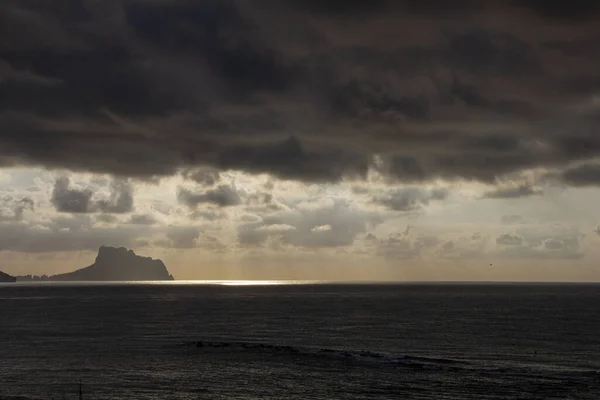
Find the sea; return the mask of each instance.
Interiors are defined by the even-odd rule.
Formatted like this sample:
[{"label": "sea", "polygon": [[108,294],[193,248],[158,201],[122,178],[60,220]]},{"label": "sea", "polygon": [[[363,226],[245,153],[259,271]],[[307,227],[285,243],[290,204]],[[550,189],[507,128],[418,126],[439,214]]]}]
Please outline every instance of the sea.
[{"label": "sea", "polygon": [[341,284],[322,282],[232,282],[68,283],[32,282],[0,285],[0,400],[66,399],[482,399],[600,399],[600,286],[595,284],[466,284],[459,283],[361,284]]}]

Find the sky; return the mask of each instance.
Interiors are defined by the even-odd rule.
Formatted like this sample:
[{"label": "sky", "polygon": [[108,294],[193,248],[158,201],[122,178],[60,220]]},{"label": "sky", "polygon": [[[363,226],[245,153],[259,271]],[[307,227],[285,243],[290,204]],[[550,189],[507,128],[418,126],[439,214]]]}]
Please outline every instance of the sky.
[{"label": "sky", "polygon": [[593,0],[550,1],[400,0],[202,0],[62,0],[58,1],[2,0],[0,12],[0,270],[16,275],[63,273],[91,264],[100,245],[125,246],[138,254],[161,258],[177,279],[306,279],[325,280],[600,281],[600,76],[597,43],[600,38],[600,2]]}]

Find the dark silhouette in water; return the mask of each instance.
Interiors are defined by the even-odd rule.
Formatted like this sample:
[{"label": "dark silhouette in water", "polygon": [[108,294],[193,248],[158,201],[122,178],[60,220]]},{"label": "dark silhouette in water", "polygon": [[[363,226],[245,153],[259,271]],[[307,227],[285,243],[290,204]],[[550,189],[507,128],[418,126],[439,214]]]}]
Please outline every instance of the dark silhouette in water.
[{"label": "dark silhouette in water", "polygon": [[27,276],[18,278],[23,281],[34,280],[57,281],[171,281],[175,279],[170,275],[165,265],[161,260],[136,255],[133,251],[122,247],[117,248],[113,247],[102,246],[100,247],[94,264],[84,268],[71,272],[42,278]]},{"label": "dark silhouette in water", "polygon": [[7,283],[11,283],[16,282],[17,279],[14,277],[0,271],[0,282]]}]

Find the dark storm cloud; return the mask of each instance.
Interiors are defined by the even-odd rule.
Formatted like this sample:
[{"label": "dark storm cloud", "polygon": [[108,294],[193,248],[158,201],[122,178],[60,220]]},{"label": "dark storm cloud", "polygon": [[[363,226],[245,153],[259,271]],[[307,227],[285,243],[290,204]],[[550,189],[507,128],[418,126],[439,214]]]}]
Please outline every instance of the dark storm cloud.
[{"label": "dark storm cloud", "polygon": [[91,211],[90,205],[93,192],[88,189],[79,190],[70,188],[70,180],[66,177],[60,177],[55,182],[51,200],[56,210],[60,212],[79,213],[87,213]]},{"label": "dark storm cloud", "polygon": [[287,69],[278,53],[267,48],[261,48],[259,43],[252,41],[252,30],[257,28],[244,19],[233,6],[226,2],[213,1],[191,2],[187,1],[160,3],[155,2],[130,2],[125,8],[126,19],[139,37],[165,50],[202,58],[206,61],[206,65],[213,74],[227,84],[227,88],[237,95],[243,95],[256,90],[286,90],[292,72]]},{"label": "dark storm cloud", "polygon": [[376,86],[370,87],[363,83],[355,82],[351,82],[332,88],[332,95],[329,100],[331,109],[333,116],[348,117],[376,120],[380,119],[386,115],[392,113],[402,118],[409,118],[419,120],[428,119],[430,111],[429,101],[425,96],[403,97],[394,97],[383,88]]},{"label": "dark storm cloud", "polygon": [[507,33],[492,32],[482,29],[476,29],[468,32],[454,35],[450,37],[446,56],[449,62],[456,67],[464,70],[473,74],[492,74],[506,76],[528,75],[540,70],[539,62],[533,52],[530,44]]},{"label": "dark storm cloud", "polygon": [[[321,14],[333,16],[348,15],[362,15],[380,11],[388,6],[390,2],[387,0],[374,0],[369,2],[365,2],[360,0],[350,0],[346,1],[342,0],[324,0],[326,1],[310,0],[306,1],[300,0],[292,0],[287,2],[278,2],[282,6],[304,11],[311,13]],[[273,1],[273,5],[277,2]]]},{"label": "dark storm cloud", "polygon": [[522,1],[514,1],[515,5],[528,8],[537,13],[542,17],[556,19],[571,19],[575,20],[592,18],[596,16],[600,13],[600,4],[595,0],[583,0],[561,1],[535,0],[528,0]]},{"label": "dark storm cloud", "polygon": [[250,172],[257,172],[270,171],[282,178],[315,181],[337,181],[345,175],[362,176],[366,174],[368,167],[366,158],[358,154],[352,154],[340,150],[323,148],[307,149],[296,137],[291,137],[280,142],[265,142],[261,145],[253,144],[241,144],[223,149],[219,157],[218,164],[224,168],[231,168],[244,170]]},{"label": "dark storm cloud", "polygon": [[[405,182],[423,182],[436,179],[454,180],[458,179],[475,180],[491,184],[496,184],[498,178],[519,170],[534,167],[536,158],[540,158],[540,164],[545,160],[550,162],[547,155],[541,156],[536,155],[534,151],[518,144],[511,151],[506,148],[518,143],[519,139],[502,139],[492,135],[484,137],[472,137],[467,140],[454,140],[448,135],[439,138],[434,136],[431,140],[435,140],[439,143],[452,141],[444,144],[448,146],[457,146],[456,153],[439,151],[435,153],[418,157],[404,154],[385,157],[376,165],[376,169],[391,178]],[[434,150],[439,144],[432,142],[431,146]]]},{"label": "dark storm cloud", "polygon": [[196,193],[184,188],[180,188],[177,194],[178,201],[182,204],[194,209],[198,204],[213,204],[222,207],[235,206],[241,204],[241,199],[236,189],[229,185],[221,185],[214,189]]},{"label": "dark storm cloud", "polygon": [[600,163],[586,163],[566,169],[558,176],[563,182],[573,186],[586,186],[591,185],[596,186],[600,186]]},{"label": "dark storm cloud", "polygon": [[212,186],[220,180],[220,176],[219,172],[213,169],[201,168],[196,169],[186,170],[182,174],[185,178],[193,180],[197,183],[202,184],[208,186]]},{"label": "dark storm cloud", "polygon": [[[562,168],[574,161],[585,161],[600,156],[600,140],[595,136],[600,120],[590,110],[583,116],[574,110],[597,93],[600,56],[596,50],[598,3],[593,1],[550,2],[540,1],[507,2],[382,0],[372,1],[331,1],[262,0],[250,3],[239,0],[194,2],[185,0],[88,2],[75,0],[54,4],[36,1],[5,0],[0,6],[0,153],[0,165],[36,165],[149,179],[207,166],[221,170],[236,169],[305,181],[331,182],[347,177],[364,178],[375,155],[381,156],[377,168],[391,178],[406,182],[465,179],[494,183],[498,177],[532,167]],[[85,213],[88,194],[66,187],[59,193],[59,207]],[[129,208],[126,196],[105,206],[107,213]],[[216,175],[189,175],[203,184],[217,184]]]},{"label": "dark storm cloud", "polygon": [[452,2],[448,2],[443,0],[373,0],[369,1],[355,0],[294,0],[286,1],[272,0],[265,3],[273,6],[277,5],[311,13],[333,17],[352,16],[360,17],[374,13],[392,10],[400,10],[415,14],[466,12],[477,4],[471,0],[456,0]]},{"label": "dark storm cloud", "polygon": [[446,199],[448,195],[448,191],[444,189],[425,190],[420,188],[412,187],[393,190],[375,195],[373,199],[374,203],[384,206],[395,211],[413,211],[418,209],[425,205],[428,205],[430,201],[437,200],[442,200]]},{"label": "dark storm cloud", "polygon": [[113,181],[110,186],[110,192],[108,198],[104,199],[94,199],[95,192],[88,188],[80,189],[70,187],[70,179],[66,177],[61,177],[56,180],[52,193],[51,201],[57,211],[68,213],[91,213],[98,212],[120,214],[127,213],[133,210],[133,199],[132,188],[127,182],[119,181]]}]

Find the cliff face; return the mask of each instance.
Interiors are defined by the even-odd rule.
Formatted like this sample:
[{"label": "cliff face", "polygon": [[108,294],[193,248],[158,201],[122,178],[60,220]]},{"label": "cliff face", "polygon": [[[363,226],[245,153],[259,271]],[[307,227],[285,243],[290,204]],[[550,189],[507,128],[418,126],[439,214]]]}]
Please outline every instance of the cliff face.
[{"label": "cliff face", "polygon": [[9,283],[16,282],[16,278],[9,275],[0,271],[0,282],[7,283],[7,282]]},{"label": "cliff face", "polygon": [[139,281],[162,280],[174,280],[161,260],[155,260],[149,257],[143,257],[136,255],[133,251],[122,247],[120,248],[101,246],[95,261],[91,266],[77,270],[73,272],[52,276],[48,280],[59,281]]}]

